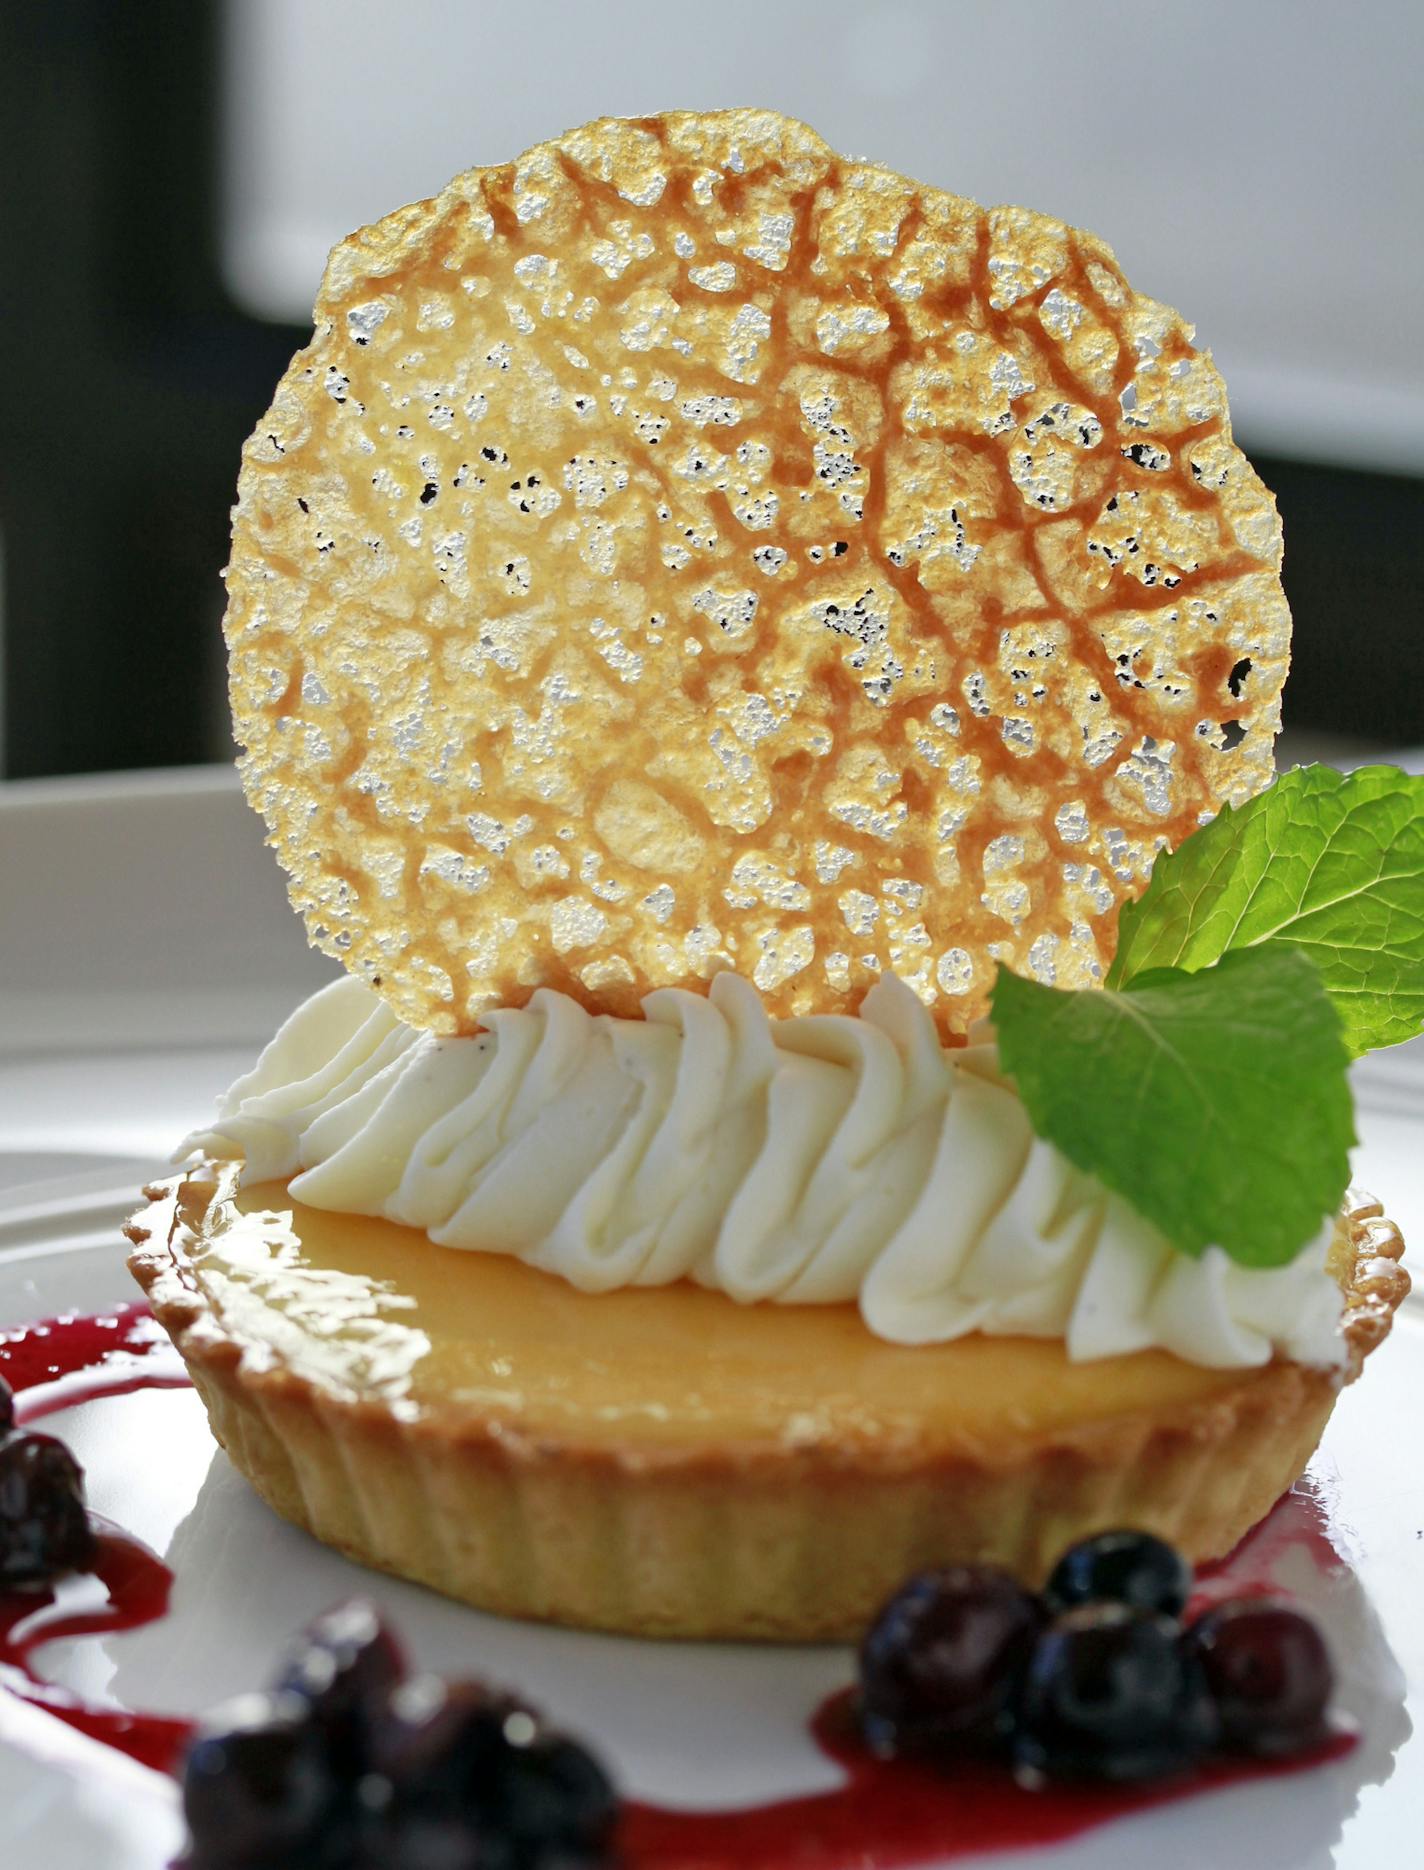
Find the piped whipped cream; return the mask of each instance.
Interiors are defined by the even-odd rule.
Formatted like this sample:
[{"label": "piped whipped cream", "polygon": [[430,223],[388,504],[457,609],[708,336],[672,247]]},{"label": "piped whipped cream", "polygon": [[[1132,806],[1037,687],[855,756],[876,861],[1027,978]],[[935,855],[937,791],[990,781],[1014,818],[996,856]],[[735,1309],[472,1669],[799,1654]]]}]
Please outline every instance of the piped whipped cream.
[{"label": "piped whipped cream", "polygon": [[381,1217],[424,1231],[440,1246],[514,1255],[589,1292],[691,1279],[743,1302],[857,1303],[871,1332],[901,1345],[943,1342],[974,1331],[1061,1338],[1076,1362],[1160,1347],[1201,1366],[1259,1366],[1277,1352],[1310,1365],[1340,1365],[1342,1294],[1325,1267],[1334,1221],[1286,1268],[1247,1270],[1213,1246],[1198,1261],[1181,1256],[1129,1206],[1035,1135],[989,1039],[948,1051],[915,993],[891,977],[873,987],[859,1013],[771,1020],[751,984],[722,972],[705,995],[671,988],[647,996],[641,1020],[590,1014],[568,997],[541,989],[524,1008],[492,1011],[479,1035],[446,1039],[408,1027],[363,983],[348,976],[315,994],[280,1029],[254,1068],[220,1099],[215,1124],[189,1137],[179,1153],[244,1159],[244,1182],[290,1177],[293,1197],[323,1210]]}]

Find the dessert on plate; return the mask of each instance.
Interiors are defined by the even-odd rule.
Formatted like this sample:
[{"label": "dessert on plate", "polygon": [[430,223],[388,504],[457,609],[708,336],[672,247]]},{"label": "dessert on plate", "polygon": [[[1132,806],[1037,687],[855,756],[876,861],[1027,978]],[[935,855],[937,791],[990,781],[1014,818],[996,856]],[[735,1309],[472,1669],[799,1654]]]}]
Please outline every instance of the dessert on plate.
[{"label": "dessert on plate", "polygon": [[1133,292],[1100,240],[1024,209],[980,207],[834,152],[773,112],[737,111],[593,123],[357,232],[331,255],[315,325],[243,455],[226,621],[241,768],[312,935],[348,972],[293,1015],[131,1226],[134,1271],[185,1359],[230,1457],[277,1510],[355,1557],[494,1610],[632,1632],[798,1639],[854,1635],[907,1572],[928,1562],[991,1561],[1035,1584],[1074,1539],[1130,1522],[1204,1559],[1224,1553],[1296,1477],[1406,1289],[1397,1231],[1348,1184],[1349,1056],[1416,1032],[1424,1005],[1414,899],[1380,854],[1424,837],[1417,787],[1388,769],[1271,777],[1289,638],[1275,506],[1232,439],[1221,379],[1177,314]]}]

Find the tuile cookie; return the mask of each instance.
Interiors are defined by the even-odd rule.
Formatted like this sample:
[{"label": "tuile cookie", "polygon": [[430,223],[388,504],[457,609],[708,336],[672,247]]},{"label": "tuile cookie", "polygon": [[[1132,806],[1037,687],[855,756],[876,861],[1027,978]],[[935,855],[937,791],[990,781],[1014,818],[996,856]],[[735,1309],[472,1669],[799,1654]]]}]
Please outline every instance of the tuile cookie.
[{"label": "tuile cookie", "polygon": [[315,942],[373,983],[411,1024],[468,1033],[489,1009],[551,986],[598,1010],[633,1014],[645,992],[738,968],[779,1015],[852,1010],[885,969],[908,981],[952,1037],[984,1009],[997,962],[1066,987],[1098,980],[1112,952],[1118,903],[1142,890],[1155,852],[1268,783],[1290,642],[1275,504],[1233,441],[1221,378],[1176,312],[1134,293],[1101,240],[1019,207],[989,209],[834,153],[806,126],[766,111],[596,121],[354,233],[331,254],[309,346],[295,358],[243,454],[225,620],[241,769]]}]

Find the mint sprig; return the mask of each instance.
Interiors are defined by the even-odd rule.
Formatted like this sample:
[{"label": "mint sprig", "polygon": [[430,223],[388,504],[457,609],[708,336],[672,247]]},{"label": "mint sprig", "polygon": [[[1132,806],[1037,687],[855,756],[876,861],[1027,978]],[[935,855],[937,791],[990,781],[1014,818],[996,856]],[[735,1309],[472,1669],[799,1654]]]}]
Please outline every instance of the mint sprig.
[{"label": "mint sprig", "polygon": [[1172,967],[1135,975],[1129,990],[1062,991],[999,970],[991,1002],[1002,1062],[1016,1081],[1035,1130],[1078,1166],[1121,1194],[1181,1252],[1195,1257],[1215,1243],[1240,1264],[1265,1268],[1290,1262],[1340,1203],[1347,1184],[1354,1125],[1340,1017],[1311,960],[1288,947],[1270,944],[1233,953],[1194,974]]},{"label": "mint sprig", "polygon": [[1354,1056],[1408,1039],[1424,1027],[1424,780],[1385,766],[1368,767],[1346,776],[1322,766],[1296,768],[1240,809],[1225,808],[1215,820],[1157,861],[1146,893],[1121,913],[1117,954],[1106,981],[1109,988],[1134,988],[1148,972],[1166,966],[1197,972],[1230,952],[1267,943],[1307,953],[1340,1013],[1345,1041]]},{"label": "mint sprig", "polygon": [[1344,1196],[1353,1131],[1348,1058],[1413,1037],[1424,1025],[1424,781],[1383,766],[1345,774],[1313,765],[1295,770],[1238,810],[1229,809],[1156,863],[1145,895],[1122,911],[1116,957],[1102,990],[1067,994],[1000,971],[991,1002],[1005,1068],[1015,1077],[1037,1132],[1123,1197],[1187,1255],[1217,1243],[1242,1265],[1273,1266],[1292,1260]]}]

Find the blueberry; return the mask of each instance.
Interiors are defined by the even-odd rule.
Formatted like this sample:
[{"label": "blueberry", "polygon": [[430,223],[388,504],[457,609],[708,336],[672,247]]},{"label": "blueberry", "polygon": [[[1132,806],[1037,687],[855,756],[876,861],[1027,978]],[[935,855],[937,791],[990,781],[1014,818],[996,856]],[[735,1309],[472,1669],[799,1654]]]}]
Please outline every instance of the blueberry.
[{"label": "blueberry", "polygon": [[1014,1744],[1015,1767],[1022,1779],[1096,1779],[1128,1784],[1168,1776],[1187,1769],[1214,1739],[1215,1723],[1200,1669],[1181,1647],[1179,1627],[1167,1616],[1118,1604],[1093,1604],[1066,1611],[1043,1633],[1032,1655],[1020,1701]]},{"label": "blueberry", "polygon": [[90,1569],[96,1557],[96,1543],[85,1510],[82,1470],[65,1445],[45,1434],[23,1433],[0,1445],[0,1588],[38,1584],[68,1572]]},{"label": "blueberry", "polygon": [[15,1422],[13,1392],[5,1377],[0,1376],[0,1440],[6,1439],[13,1430]]},{"label": "blueberry", "polygon": [[350,1599],[327,1611],[305,1630],[290,1651],[276,1681],[278,1691],[299,1696],[325,1734],[338,1773],[359,1773],[372,1727],[384,1714],[390,1695],[406,1674],[401,1651],[372,1603],[363,1599]]},{"label": "blueberry", "polygon": [[1191,1567],[1169,1544],[1149,1533],[1124,1530],[1105,1532],[1071,1546],[1058,1561],[1045,1587],[1044,1596],[1053,1611],[1063,1611],[1085,1603],[1114,1602],[1179,1618],[1190,1595],[1193,1577]]},{"label": "blueberry", "polygon": [[1285,1757],[1319,1743],[1327,1731],[1326,1714],[1333,1687],[1333,1669],[1323,1638],[1313,1621],[1291,1608],[1259,1601],[1226,1602],[1205,1614],[1182,1638],[1183,1651],[1200,1665],[1217,1712],[1223,1748],[1271,1758]]},{"label": "blueberry", "polygon": [[217,1712],[192,1742],[184,1767],[183,1804],[191,1835],[187,1870],[260,1870],[283,1863],[315,1866],[336,1860],[329,1851],[341,1800],[321,1735],[298,1696],[246,1695]]},{"label": "blueberry", "polygon": [[569,1870],[605,1862],[618,1806],[604,1771],[581,1746],[547,1728],[521,1703],[472,1683],[446,1684],[420,1677],[393,1697],[394,1720],[377,1747],[373,1770],[389,1788],[388,1824],[391,1870],[454,1870],[477,1861],[482,1870]]},{"label": "blueberry", "polygon": [[951,1566],[925,1572],[909,1580],[883,1607],[863,1639],[860,1651],[860,1721],[866,1742],[880,1755],[937,1747],[963,1740],[989,1741],[1004,1732],[1044,1614],[1036,1599],[1007,1574],[989,1567]]}]

